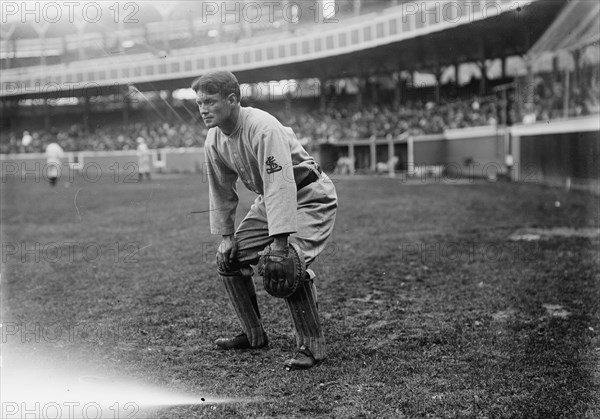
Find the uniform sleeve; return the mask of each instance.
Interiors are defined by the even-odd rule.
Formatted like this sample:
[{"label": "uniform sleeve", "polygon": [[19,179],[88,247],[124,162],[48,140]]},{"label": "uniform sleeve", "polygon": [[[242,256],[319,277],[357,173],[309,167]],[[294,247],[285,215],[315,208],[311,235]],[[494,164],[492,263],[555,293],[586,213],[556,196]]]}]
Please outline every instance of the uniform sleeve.
[{"label": "uniform sleeve", "polygon": [[211,146],[205,147],[205,158],[207,166],[207,174],[209,185],[209,197],[210,223],[211,233],[217,235],[225,235],[234,234],[235,228],[235,219],[236,209],[239,201],[236,189],[237,174],[221,162],[216,152]]},{"label": "uniform sleeve", "polygon": [[292,159],[290,147],[286,132],[282,128],[269,128],[259,134],[257,154],[261,175],[263,181],[264,199],[270,236],[286,233],[290,234],[297,231],[297,191],[292,169]]}]

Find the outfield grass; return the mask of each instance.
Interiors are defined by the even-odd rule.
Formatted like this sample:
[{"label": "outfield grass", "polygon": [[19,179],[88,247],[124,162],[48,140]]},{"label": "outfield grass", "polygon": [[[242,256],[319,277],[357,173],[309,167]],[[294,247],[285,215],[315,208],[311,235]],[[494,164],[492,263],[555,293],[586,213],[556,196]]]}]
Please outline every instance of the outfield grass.
[{"label": "outfield grass", "polygon": [[[208,209],[207,185],[199,175],[160,177],[149,183],[114,183],[112,178],[91,183],[78,179],[69,187],[50,188],[46,183],[9,181],[2,184],[2,306],[5,363],[13,353],[72,364],[92,365],[104,377],[122,376],[184,392],[248,399],[232,404],[181,406],[145,411],[153,417],[244,417],[555,418],[600,418],[600,298],[598,237],[544,237],[537,241],[510,241],[509,236],[519,229],[563,227],[600,228],[598,196],[547,188],[540,185],[478,182],[456,185],[409,183],[387,178],[336,179],[340,206],[334,234],[325,253],[316,264],[321,312],[330,354],[326,362],[311,371],[287,373],[280,364],[293,350],[293,332],[283,302],[270,297],[259,288],[259,301],[271,343],[269,350],[230,352],[215,350],[213,339],[240,329],[216,275],[213,258],[219,238],[208,235],[208,213],[191,213]],[[22,334],[6,335],[6,324],[43,328],[78,325],[78,332],[68,339],[22,339]],[[248,210],[253,198],[246,190],[241,191],[240,210]]]}]

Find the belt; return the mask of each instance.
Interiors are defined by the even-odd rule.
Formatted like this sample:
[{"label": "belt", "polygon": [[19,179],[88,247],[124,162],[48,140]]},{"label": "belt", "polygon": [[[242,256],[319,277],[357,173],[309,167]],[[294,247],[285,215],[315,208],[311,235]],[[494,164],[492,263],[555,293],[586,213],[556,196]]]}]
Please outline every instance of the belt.
[{"label": "belt", "polygon": [[318,164],[314,164],[316,165],[312,168],[309,168],[309,173],[298,183],[297,184],[297,189],[298,191],[307,186],[315,182],[319,179],[322,172],[322,170]]}]

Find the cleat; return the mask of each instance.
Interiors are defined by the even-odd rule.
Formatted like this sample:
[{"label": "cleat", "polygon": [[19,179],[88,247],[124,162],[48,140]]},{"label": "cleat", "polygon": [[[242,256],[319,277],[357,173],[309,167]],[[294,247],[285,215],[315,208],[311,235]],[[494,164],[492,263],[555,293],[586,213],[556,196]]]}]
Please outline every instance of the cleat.
[{"label": "cleat", "polygon": [[219,347],[226,350],[233,349],[256,349],[266,347],[268,344],[268,338],[265,332],[264,335],[264,343],[258,346],[252,347],[245,333],[241,333],[233,338],[220,338],[215,341],[215,344]]},{"label": "cleat", "polygon": [[316,360],[309,349],[302,345],[299,350],[295,354],[293,357],[285,361],[284,365],[287,371],[309,369],[320,363]]}]

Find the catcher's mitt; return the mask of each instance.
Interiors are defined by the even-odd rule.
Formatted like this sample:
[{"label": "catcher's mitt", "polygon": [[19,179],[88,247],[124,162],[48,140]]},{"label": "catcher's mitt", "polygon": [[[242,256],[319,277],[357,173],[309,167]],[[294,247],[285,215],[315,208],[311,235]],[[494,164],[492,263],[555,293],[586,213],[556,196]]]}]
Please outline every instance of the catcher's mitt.
[{"label": "catcher's mitt", "polygon": [[258,253],[261,255],[258,266],[258,273],[263,276],[263,284],[265,289],[269,294],[278,298],[286,298],[293,295],[301,281],[305,280],[306,268],[304,257],[302,252],[298,245],[291,242],[285,250],[274,250],[268,245],[264,251]]}]

